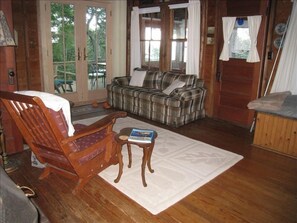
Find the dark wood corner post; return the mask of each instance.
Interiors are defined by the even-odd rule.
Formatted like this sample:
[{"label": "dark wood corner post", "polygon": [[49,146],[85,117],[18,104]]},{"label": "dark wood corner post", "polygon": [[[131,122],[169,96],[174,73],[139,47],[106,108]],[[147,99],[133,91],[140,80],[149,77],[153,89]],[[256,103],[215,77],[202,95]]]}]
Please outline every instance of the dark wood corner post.
[{"label": "dark wood corner post", "polygon": [[[0,90],[5,91],[13,91],[17,90],[17,84],[15,58],[15,47],[6,47],[0,46],[0,58],[1,56],[0,63]],[[23,142],[22,137],[20,133],[9,115],[1,103],[0,104],[0,108],[1,116],[0,120],[2,124],[4,137],[5,139],[4,145],[6,146],[6,150],[8,154],[15,153],[23,150]],[[12,0],[6,0],[4,1],[0,1],[0,8],[4,13],[10,30],[13,34],[12,5]],[[14,76],[12,80],[9,80],[9,72],[13,72]]]}]

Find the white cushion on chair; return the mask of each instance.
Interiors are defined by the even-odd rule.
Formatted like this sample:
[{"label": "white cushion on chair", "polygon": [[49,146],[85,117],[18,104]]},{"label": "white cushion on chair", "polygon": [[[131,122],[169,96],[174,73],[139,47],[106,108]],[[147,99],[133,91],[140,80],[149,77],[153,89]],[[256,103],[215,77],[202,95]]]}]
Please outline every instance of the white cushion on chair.
[{"label": "white cushion on chair", "polygon": [[68,136],[72,136],[75,130],[72,124],[71,119],[70,105],[69,101],[61,97],[50,93],[37,91],[17,91],[13,93],[23,94],[21,95],[35,96],[40,98],[43,102],[46,107],[51,109],[55,111],[60,111],[58,110],[62,109],[66,121],[68,126]]}]

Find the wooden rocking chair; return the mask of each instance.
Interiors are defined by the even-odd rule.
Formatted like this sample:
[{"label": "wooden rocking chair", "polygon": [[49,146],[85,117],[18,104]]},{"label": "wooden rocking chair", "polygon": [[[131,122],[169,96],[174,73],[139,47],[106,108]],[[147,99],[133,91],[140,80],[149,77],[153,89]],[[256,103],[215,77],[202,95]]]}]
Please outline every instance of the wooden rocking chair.
[{"label": "wooden rocking chair", "polygon": [[45,168],[39,179],[45,178],[52,172],[60,174],[66,177],[74,178],[78,179],[78,183],[72,192],[75,194],[93,177],[112,164],[117,164],[118,160],[116,153],[116,144],[114,138],[115,133],[112,129],[117,118],[126,116],[126,112],[115,112],[88,126],[80,125],[82,124],[74,125],[75,131],[73,136],[68,136],[68,126],[63,113],[62,109],[57,112],[51,109],[46,107],[42,100],[38,97],[24,95],[16,93],[0,91],[0,99],[22,134],[24,139],[41,163],[45,164]]}]

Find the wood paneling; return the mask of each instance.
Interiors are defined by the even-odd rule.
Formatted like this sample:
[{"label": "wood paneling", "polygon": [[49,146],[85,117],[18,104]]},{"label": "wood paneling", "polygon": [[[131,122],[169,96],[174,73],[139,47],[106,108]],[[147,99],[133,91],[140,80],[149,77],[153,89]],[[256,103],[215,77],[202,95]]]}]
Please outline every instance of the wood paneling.
[{"label": "wood paneling", "polygon": [[[15,55],[15,47],[0,47],[0,86],[0,90],[7,91],[12,91],[17,90],[17,82],[15,77],[14,79],[14,84],[9,84],[8,77],[8,69],[12,69],[16,74]],[[6,151],[9,153],[13,153],[23,150],[23,145],[22,138],[19,132],[9,115],[0,103],[0,107],[2,115],[2,122],[4,130],[5,140]],[[13,27],[11,0],[6,0],[4,1],[0,0],[0,9],[4,12],[9,28],[12,33]]]},{"label": "wood paneling", "polygon": [[260,112],[257,115],[256,127],[255,132],[253,144],[260,147],[274,151],[280,153],[297,158],[297,120],[269,114]]},{"label": "wood paneling", "polygon": [[42,88],[40,68],[39,43],[38,35],[37,14],[37,9],[36,0],[12,0],[13,18],[15,30],[17,31],[18,35],[18,45],[16,49],[16,68],[18,75],[18,90],[41,90]]},{"label": "wood paneling", "polygon": [[255,15],[255,12],[259,12],[260,10],[260,6],[261,0],[252,0],[247,1],[241,0],[242,1],[234,0],[225,0],[227,3],[227,12],[228,16],[240,16]]},{"label": "wood paneling", "polygon": [[[213,106],[214,100],[213,95],[214,91],[213,84],[215,80],[216,67],[217,47],[217,40],[216,42],[217,34],[217,19],[218,13],[216,12],[217,6],[216,8],[217,0],[210,0],[206,1],[201,1],[201,32],[202,33],[201,38],[201,46],[200,69],[200,76],[204,81],[205,87],[207,88],[207,92],[205,102],[205,107],[207,115],[211,117],[213,114]],[[214,38],[214,44],[207,44],[207,36],[208,38],[207,31],[208,27],[214,27],[215,31],[212,37]]]}]

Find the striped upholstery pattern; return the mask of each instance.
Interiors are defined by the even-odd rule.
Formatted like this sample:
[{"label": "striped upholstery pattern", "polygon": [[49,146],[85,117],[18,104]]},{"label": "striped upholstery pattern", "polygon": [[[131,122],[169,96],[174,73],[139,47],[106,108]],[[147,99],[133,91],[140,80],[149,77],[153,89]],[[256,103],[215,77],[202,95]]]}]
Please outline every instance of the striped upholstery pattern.
[{"label": "striped upholstery pattern", "polygon": [[[206,93],[206,89],[203,87],[204,83],[202,79],[197,79],[196,75],[191,75],[179,74],[171,72],[147,71],[144,81],[143,87],[137,87],[129,86],[130,77],[118,77],[114,78],[111,84],[107,85],[108,102],[112,107],[132,113],[170,126],[178,127],[193,121],[197,119],[205,117],[204,101]],[[165,89],[176,79],[185,82],[185,87],[175,89],[169,96],[162,92]]]},{"label": "striped upholstery pattern", "polygon": [[[74,152],[82,151],[84,149],[96,143],[106,137],[106,129],[99,132],[97,132],[88,136],[83,137],[76,140],[70,145],[70,149]],[[58,112],[54,111],[51,109],[49,109],[50,113],[52,117],[58,124],[58,126],[62,133],[65,138],[69,137],[68,136],[68,127],[64,117],[63,111],[59,110]],[[94,152],[90,153],[79,160],[80,163],[82,164],[90,160],[99,154],[105,151],[105,147],[103,147],[97,150],[94,150]],[[74,124],[75,132],[79,132],[81,130],[86,126],[82,124]],[[64,163],[65,162],[68,162],[62,155],[61,158],[57,157],[55,158],[60,159],[65,159]],[[51,152],[47,152],[47,156],[49,156]],[[51,141],[54,143],[55,139]]]},{"label": "striped upholstery pattern", "polygon": [[156,89],[160,89],[161,82],[162,72],[158,71],[147,71],[147,73],[144,80],[143,84],[143,88]]},{"label": "striped upholstery pattern", "polygon": [[[99,141],[100,141],[106,137],[106,129],[99,132],[97,132],[88,136],[75,140],[75,147],[73,147],[73,149],[75,148],[77,152],[78,151],[82,151],[85,148],[87,148],[96,143]],[[106,149],[107,148],[103,147],[101,149],[95,150],[91,153],[89,153],[78,161],[81,163],[87,162],[99,154],[105,151]],[[74,127],[75,128],[75,132],[79,132],[81,130],[86,126],[82,124],[75,124]]]}]

